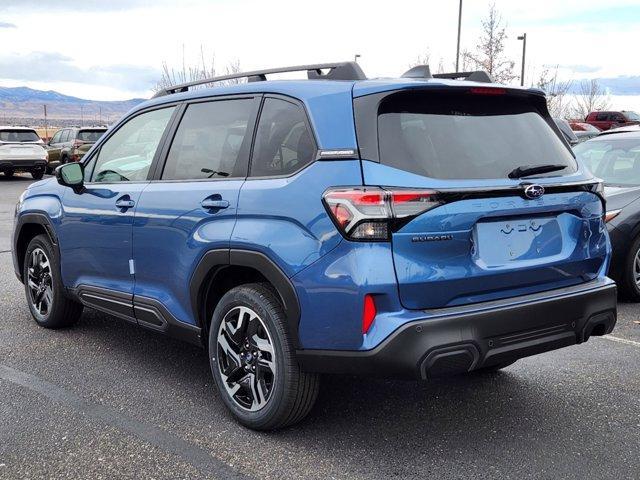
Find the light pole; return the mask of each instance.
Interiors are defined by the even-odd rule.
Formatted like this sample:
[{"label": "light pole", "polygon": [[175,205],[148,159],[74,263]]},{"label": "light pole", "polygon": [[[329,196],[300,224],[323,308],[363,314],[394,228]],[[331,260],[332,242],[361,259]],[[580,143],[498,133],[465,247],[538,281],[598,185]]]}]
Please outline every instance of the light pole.
[{"label": "light pole", "polygon": [[460,0],[459,5],[458,29],[457,39],[456,60],[456,74],[459,70],[459,63],[460,49],[461,29],[462,7],[462,0]]},{"label": "light pole", "polygon": [[522,59],[521,74],[521,86],[524,86],[525,65],[526,51],[526,44],[527,34],[525,33],[522,35],[517,37],[517,39],[523,41]]},{"label": "light pole", "polygon": [[354,60],[357,64],[359,58],[362,56],[359,54],[355,54],[354,56]]}]

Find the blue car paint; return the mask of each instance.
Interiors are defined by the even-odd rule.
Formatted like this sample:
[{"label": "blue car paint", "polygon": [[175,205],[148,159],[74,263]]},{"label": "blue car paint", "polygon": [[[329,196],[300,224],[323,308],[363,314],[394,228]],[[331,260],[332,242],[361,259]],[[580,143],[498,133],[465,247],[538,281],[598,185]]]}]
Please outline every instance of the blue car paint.
[{"label": "blue car paint", "polygon": [[[231,235],[236,219],[239,191],[245,179],[230,179],[226,180],[170,182],[151,182],[143,192],[138,203],[133,224],[133,257],[135,264],[135,294],[159,300],[179,321],[195,324],[195,315],[190,304],[189,287],[190,280],[199,260],[208,250],[229,248]],[[222,209],[206,209],[201,206],[201,202],[209,198],[229,201],[229,207]]]},{"label": "blue car paint", "polygon": [[[458,202],[425,213],[396,233],[391,243],[356,243],[342,238],[329,218],[320,199],[327,187],[349,185],[409,186],[415,188],[452,188],[509,187],[520,182],[508,179],[444,182],[415,175],[362,159],[313,163],[293,177],[202,182],[144,182],[132,189],[132,184],[122,184],[101,196],[94,191],[91,196],[78,195],[52,181],[35,183],[25,196],[17,215],[38,210],[49,216],[56,231],[66,245],[60,255],[63,268],[63,281],[69,288],[85,282],[160,300],[180,322],[196,323],[188,297],[188,281],[198,260],[210,249],[230,247],[257,250],[268,256],[292,280],[300,305],[299,337],[302,348],[357,350],[371,350],[406,322],[444,315],[416,308],[416,304],[401,301],[403,289],[418,288],[418,295],[423,295],[424,279],[418,278],[416,266],[402,265],[404,247],[410,236],[428,231],[453,232],[461,238],[455,241],[460,253],[466,249],[475,226],[482,218],[523,214],[522,208],[496,207],[495,199],[481,201],[482,207],[474,211],[473,204]],[[467,82],[447,81],[382,80],[358,82],[343,81],[261,82],[176,94],[151,100],[133,109],[120,123],[134,113],[152,106],[211,96],[255,93],[287,95],[301,100],[307,109],[319,149],[357,149],[352,97],[400,89],[467,86]],[[563,239],[553,230],[546,247],[556,255],[576,255],[576,264],[587,265],[587,277],[604,279],[610,256],[610,246],[594,199],[572,194],[556,205],[575,203],[579,212],[559,215]],[[468,264],[446,266],[452,281],[468,281],[477,286],[476,273],[493,274],[489,265],[480,266],[476,258],[475,273]],[[360,331],[364,294],[374,294],[378,314],[368,333]],[[500,297],[486,291],[462,300],[459,293],[452,298],[450,288],[444,288],[435,296],[438,304],[455,304]],[[542,185],[590,180],[591,176],[581,165],[575,174],[535,180]],[[204,211],[198,203],[210,194],[218,194],[230,203],[227,209],[213,213]],[[115,215],[112,202],[125,192],[135,198],[136,206],[121,216]],[[520,266],[533,267],[541,260],[531,257],[531,245],[521,244]],[[422,253],[426,265],[429,261],[427,252],[446,259],[445,247],[432,245]],[[526,286],[510,290],[509,295],[536,291],[536,287]],[[590,239],[579,244],[576,235],[580,226]],[[516,278],[520,273],[503,266],[507,280]],[[132,257],[136,263],[136,274],[130,275],[128,261]],[[398,272],[406,275],[407,285],[400,285]],[[550,194],[546,200],[551,213],[555,205]],[[95,264],[83,269],[82,260]],[[95,260],[87,252],[98,249]],[[91,148],[99,148],[106,136]],[[496,258],[497,251],[486,258]],[[543,211],[533,208],[537,216]]]},{"label": "blue car paint", "polygon": [[125,209],[116,208],[115,204],[118,199],[132,200],[137,205],[141,192],[149,182],[124,182],[120,183],[105,183],[87,184],[84,192],[80,194],[66,188],[62,201],[63,209],[62,220],[58,228],[58,235],[60,248],[62,281],[67,287],[74,288],[84,285],[106,288],[129,294],[133,293],[134,279],[130,272],[129,261],[132,257],[132,230],[135,208]]}]

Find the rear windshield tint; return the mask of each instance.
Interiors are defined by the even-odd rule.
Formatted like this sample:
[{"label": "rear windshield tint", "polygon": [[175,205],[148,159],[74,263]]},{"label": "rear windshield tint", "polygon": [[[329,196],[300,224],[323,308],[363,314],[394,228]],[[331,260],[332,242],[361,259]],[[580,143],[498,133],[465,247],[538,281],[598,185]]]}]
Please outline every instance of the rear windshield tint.
[{"label": "rear windshield tint", "polygon": [[104,134],[105,130],[80,130],[77,135],[77,139],[81,141],[86,142],[94,143]]},{"label": "rear windshield tint", "polygon": [[4,129],[0,131],[0,141],[5,142],[36,142],[40,140],[40,139],[36,132],[32,130],[16,130]]},{"label": "rear windshield tint", "polygon": [[468,93],[435,92],[431,93],[404,92],[392,95],[383,101],[379,109],[378,126],[380,163],[427,177],[442,179],[482,179],[505,178],[517,167],[551,164],[566,165],[566,169],[538,176],[557,176],[576,171],[577,165],[570,151],[538,112],[535,105],[522,98],[506,95],[480,95]]}]

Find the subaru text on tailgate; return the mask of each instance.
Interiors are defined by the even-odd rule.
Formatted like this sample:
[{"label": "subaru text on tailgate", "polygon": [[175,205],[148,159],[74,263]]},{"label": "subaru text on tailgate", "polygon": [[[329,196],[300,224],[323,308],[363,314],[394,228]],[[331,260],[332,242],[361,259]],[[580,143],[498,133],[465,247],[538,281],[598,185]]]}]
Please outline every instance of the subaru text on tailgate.
[{"label": "subaru text on tailgate", "polygon": [[[416,67],[398,79],[367,80],[357,63],[348,62],[259,71],[215,78],[248,77],[250,81],[240,85],[192,90],[201,81],[170,87],[130,112],[92,147],[81,162],[58,166],[56,178],[33,184],[20,198],[15,218],[14,263],[35,322],[49,329],[72,325],[87,305],[135,324],[201,345],[208,351],[212,374],[223,402],[241,423],[255,429],[275,429],[298,422],[310,411],[318,393],[320,373],[370,374],[412,379],[501,369],[520,358],[579,343],[612,331],[616,321],[616,286],[606,275],[612,249],[603,220],[602,185],[575,158],[549,115],[542,91],[495,85],[485,72],[431,75],[427,66]],[[266,81],[267,74],[306,70],[309,80]]]}]

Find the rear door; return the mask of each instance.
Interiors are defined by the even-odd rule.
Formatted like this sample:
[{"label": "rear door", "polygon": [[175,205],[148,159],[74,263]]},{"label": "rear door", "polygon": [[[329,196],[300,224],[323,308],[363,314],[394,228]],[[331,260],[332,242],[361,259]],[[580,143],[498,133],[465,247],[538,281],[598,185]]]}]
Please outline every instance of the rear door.
[{"label": "rear door", "polygon": [[[247,175],[249,153],[260,97],[251,95],[195,102],[183,106],[182,117],[168,140],[163,153],[164,165],[159,167],[152,181],[142,194],[135,217],[133,233],[133,257],[135,261],[135,295],[139,304],[143,297],[159,300],[177,320],[193,323],[195,316],[190,303],[189,281],[197,263],[207,250],[228,249],[232,230],[235,223],[239,191]],[[146,317],[139,311],[138,321],[144,322]]]},{"label": "rear door", "polygon": [[[603,210],[601,198],[590,190],[592,186],[572,185],[591,178],[576,162],[547,113],[543,97],[483,87],[426,91],[399,92],[376,98],[363,97],[355,99],[358,134],[362,154],[365,184],[395,189],[410,189],[410,196],[423,190],[430,192],[429,210],[418,215],[397,220],[391,240],[401,300],[405,307],[412,309],[436,308],[487,301],[573,285],[594,279],[605,269],[607,242],[601,218]],[[555,171],[519,178],[522,169],[543,165],[555,165]],[[373,128],[363,116],[371,115],[372,101],[378,125]],[[368,139],[377,137],[379,141],[374,148]]]}]

